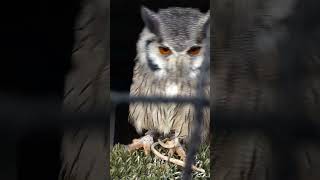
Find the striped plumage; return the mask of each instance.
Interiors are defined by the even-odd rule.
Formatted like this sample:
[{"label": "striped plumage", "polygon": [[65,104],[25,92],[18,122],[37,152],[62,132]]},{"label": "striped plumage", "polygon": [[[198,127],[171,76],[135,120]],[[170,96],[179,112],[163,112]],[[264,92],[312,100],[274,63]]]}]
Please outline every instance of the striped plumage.
[{"label": "striped plumage", "polygon": [[[146,25],[140,36],[137,46],[137,56],[134,69],[133,78],[133,82],[130,90],[130,94],[136,96],[160,96],[164,97],[181,96],[196,96],[196,85],[200,67],[204,60],[210,60],[203,57],[206,50],[206,45],[204,39],[209,37],[203,34],[202,28],[206,28],[205,33],[208,27],[204,25],[209,22],[209,13],[204,14],[195,9],[187,8],[167,8],[159,11],[157,14],[149,10],[145,10],[144,20]],[[167,104],[163,103],[159,104],[153,103],[131,103],[129,109],[129,120],[140,134],[145,130],[155,130],[162,134],[167,134],[174,130],[180,139],[187,140],[192,126],[192,122],[195,118],[195,113],[193,105],[189,104],[177,104],[173,103]],[[202,141],[208,138],[210,118],[209,108],[204,108],[204,122],[202,131]],[[166,57],[160,56],[157,48],[164,44],[169,47],[172,52],[172,56]],[[198,56],[190,56],[185,52],[195,44],[202,47]],[[209,98],[210,89],[209,80],[210,82],[209,69],[206,69],[207,79],[205,87],[205,95]],[[150,25],[150,21],[157,21],[158,23]],[[197,37],[203,38],[200,41]],[[177,28],[181,28],[180,32]],[[151,17],[149,20],[147,16]]]}]

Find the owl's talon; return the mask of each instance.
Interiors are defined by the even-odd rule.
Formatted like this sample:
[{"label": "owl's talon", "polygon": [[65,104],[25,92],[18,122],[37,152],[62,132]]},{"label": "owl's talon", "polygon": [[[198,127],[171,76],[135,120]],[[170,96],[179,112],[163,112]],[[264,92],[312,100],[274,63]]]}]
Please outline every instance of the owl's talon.
[{"label": "owl's talon", "polygon": [[174,149],[169,149],[168,154],[168,156],[172,157],[174,154]]},{"label": "owl's talon", "polygon": [[[179,156],[182,161],[185,161],[186,157],[186,153],[184,149],[181,144],[176,140],[178,139],[170,140],[167,141],[167,139],[163,139],[165,140],[161,141],[159,139],[158,141],[160,145],[164,148],[165,148],[169,149],[168,154],[169,156],[173,156],[175,153]],[[166,141],[166,142],[164,143],[163,141],[165,141]]]},{"label": "owl's talon", "polygon": [[[157,150],[156,150],[155,146],[159,145],[161,143],[157,142],[153,144],[152,143],[151,149],[154,154],[161,159],[165,161],[168,161],[175,164],[180,166],[185,167],[185,161],[183,160],[176,159],[170,155],[170,154],[175,152],[183,159],[185,159],[186,158],[182,155],[185,155],[185,151],[184,150],[180,144],[177,144],[178,146],[174,148],[169,149],[169,155],[167,156],[166,156],[162,154]],[[193,164],[191,168],[196,171],[203,173],[205,173],[205,170],[201,168],[196,167]]]},{"label": "owl's talon", "polygon": [[130,152],[134,150],[136,150],[141,148],[145,149],[144,150],[145,155],[149,155],[151,150],[151,146],[153,143],[153,137],[150,135],[146,135],[139,139],[133,139],[132,143],[128,145],[127,146],[127,150]]},{"label": "owl's talon", "polygon": [[149,155],[151,150],[151,144],[144,144],[143,147],[145,155]]},{"label": "owl's talon", "polygon": [[175,151],[182,161],[185,161],[186,157],[186,153],[182,146],[181,145],[177,147],[175,147]]}]

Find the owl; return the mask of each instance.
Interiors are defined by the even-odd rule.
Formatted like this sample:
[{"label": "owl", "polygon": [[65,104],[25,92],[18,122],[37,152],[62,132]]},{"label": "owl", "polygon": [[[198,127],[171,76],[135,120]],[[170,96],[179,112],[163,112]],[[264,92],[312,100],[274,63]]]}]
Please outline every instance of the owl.
[{"label": "owl", "polygon": [[[200,73],[200,69],[206,75],[204,86],[205,96],[209,99],[210,89],[210,73],[209,66],[203,68],[204,63],[210,60],[209,55],[209,45],[210,11],[203,13],[196,9],[191,8],[171,7],[155,12],[143,6],[141,8],[141,15],[145,26],[140,35],[137,45],[137,54],[135,61],[132,83],[130,90],[130,95],[135,96],[185,97],[197,97],[197,79]],[[156,135],[161,135],[166,136],[171,134],[171,140],[174,144],[175,151],[181,159],[185,159],[185,155],[184,144],[188,143],[192,129],[192,123],[195,119],[195,110],[193,104],[171,103],[131,103],[129,107],[129,121],[136,129],[139,134],[145,133],[142,138],[133,140],[132,144],[128,145],[129,150],[141,148],[143,147],[146,154],[150,152],[150,147],[153,142]],[[203,111],[204,118],[201,131],[201,141],[205,143],[208,139],[210,119],[208,106]]]}]

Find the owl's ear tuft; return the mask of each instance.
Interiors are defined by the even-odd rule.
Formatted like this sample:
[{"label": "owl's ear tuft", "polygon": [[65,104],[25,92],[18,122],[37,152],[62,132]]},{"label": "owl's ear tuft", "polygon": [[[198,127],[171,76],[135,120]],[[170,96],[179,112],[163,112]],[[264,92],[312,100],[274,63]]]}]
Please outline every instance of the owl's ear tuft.
[{"label": "owl's ear tuft", "polygon": [[141,16],[143,21],[148,29],[153,33],[157,35],[159,35],[159,18],[157,14],[158,13],[156,13],[144,6],[142,6],[141,9]]},{"label": "owl's ear tuft", "polygon": [[210,10],[201,18],[200,23],[200,32],[199,41],[200,41],[210,35],[209,32],[210,34],[209,28],[210,30]]},{"label": "owl's ear tuft", "polygon": [[205,15],[203,18],[203,22],[204,22],[203,26],[203,30],[206,31],[208,30],[210,26],[210,22],[211,16],[210,9]]}]

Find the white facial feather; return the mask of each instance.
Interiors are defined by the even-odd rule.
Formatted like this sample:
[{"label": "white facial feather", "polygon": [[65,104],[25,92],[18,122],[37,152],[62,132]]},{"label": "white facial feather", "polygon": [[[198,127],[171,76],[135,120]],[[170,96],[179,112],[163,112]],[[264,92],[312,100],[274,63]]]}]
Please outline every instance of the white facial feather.
[{"label": "white facial feather", "polygon": [[[137,44],[138,57],[139,61],[143,63],[147,66],[147,58],[145,57],[149,57],[153,64],[154,64],[160,69],[158,70],[153,72],[157,78],[164,78],[168,75],[167,68],[173,67],[172,66],[172,61],[174,61],[180,56],[184,56],[188,57],[187,51],[188,51],[190,47],[181,52],[177,52],[165,42],[161,45],[166,45],[164,46],[169,47],[172,52],[172,55],[168,56],[163,56],[159,53],[159,49],[158,49],[161,44],[157,43],[158,42],[153,42],[148,45],[148,48],[146,48],[147,44],[148,41],[154,38],[156,38],[156,35],[152,33],[146,28],[145,27],[140,35],[140,38]],[[199,73],[199,69],[202,64],[204,58],[203,57],[203,48],[199,54],[199,55],[193,57],[189,56],[184,63],[188,64],[190,70],[189,74],[187,78],[192,78],[192,79],[196,78]],[[170,58],[170,62],[168,61]]]},{"label": "white facial feather", "polygon": [[139,41],[137,42],[137,46],[138,58],[140,62],[147,63],[146,55],[147,53],[147,49],[145,48],[146,46],[147,41],[155,37],[155,35],[150,32],[147,28],[144,28],[140,35]]},{"label": "white facial feather", "polygon": [[176,83],[171,83],[167,85],[166,90],[166,95],[170,97],[175,96],[177,96],[179,92],[178,89],[178,87]]}]

